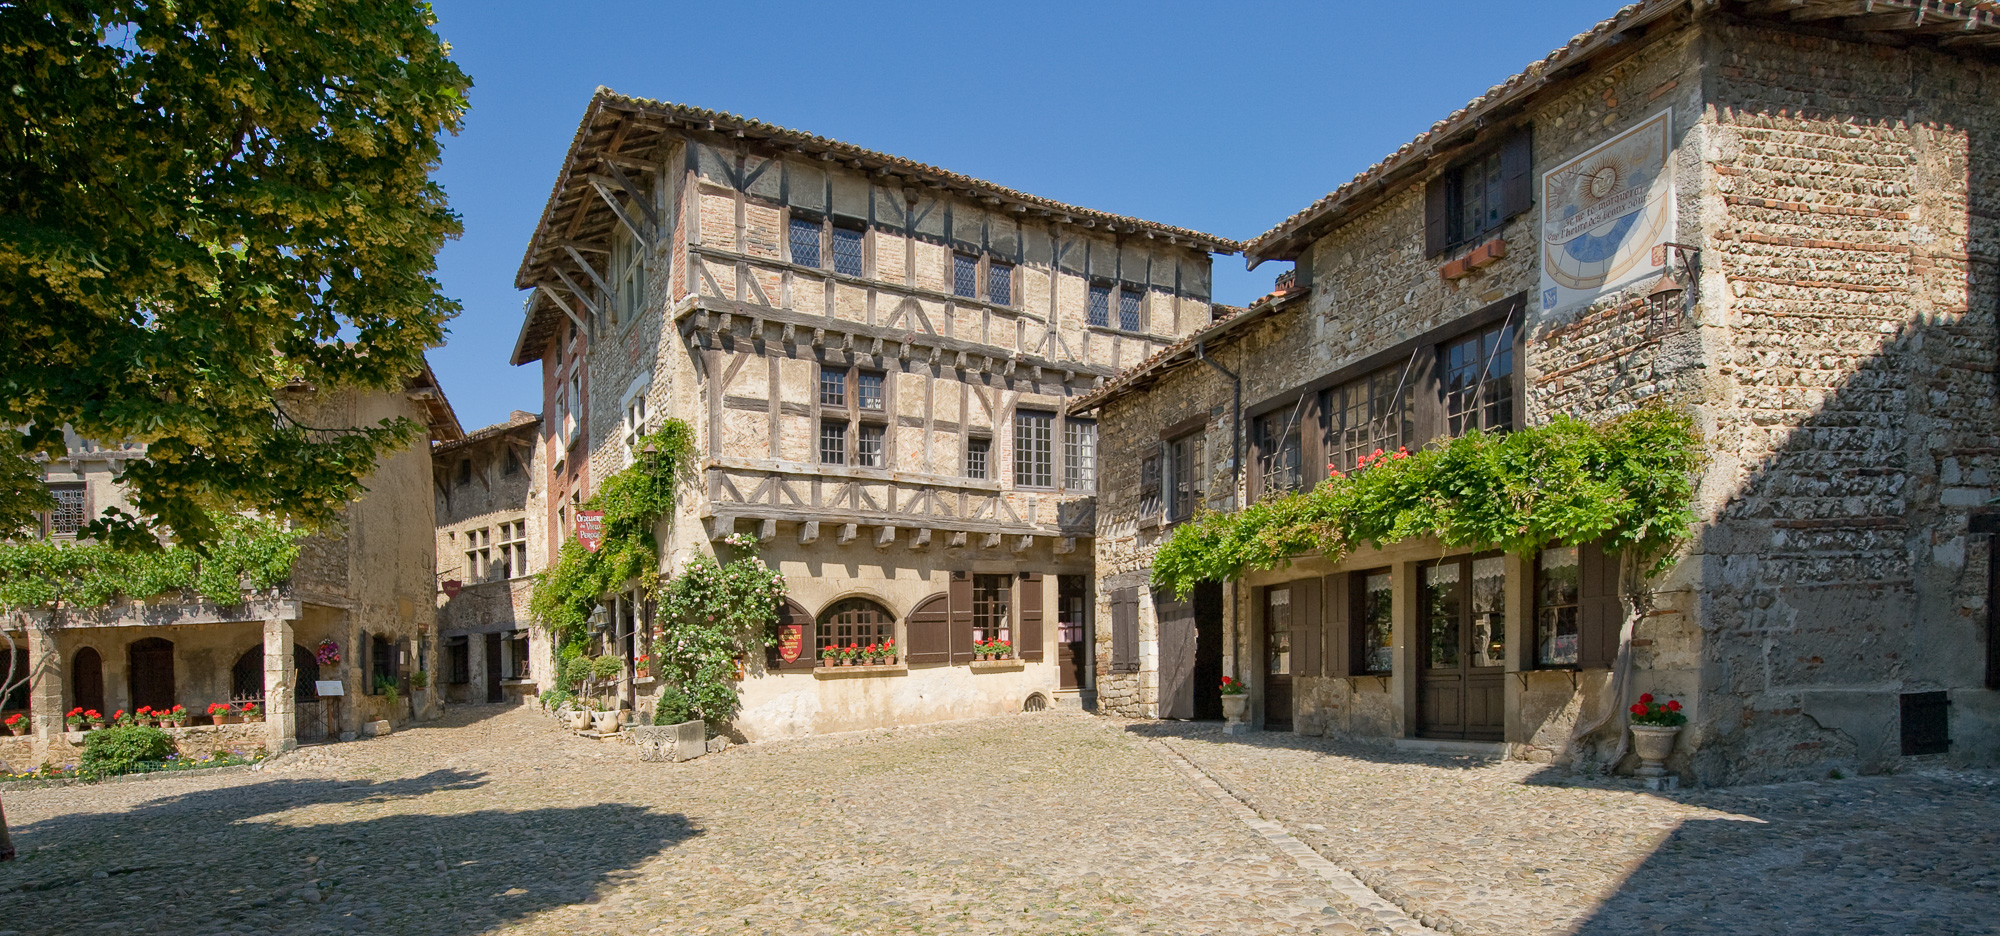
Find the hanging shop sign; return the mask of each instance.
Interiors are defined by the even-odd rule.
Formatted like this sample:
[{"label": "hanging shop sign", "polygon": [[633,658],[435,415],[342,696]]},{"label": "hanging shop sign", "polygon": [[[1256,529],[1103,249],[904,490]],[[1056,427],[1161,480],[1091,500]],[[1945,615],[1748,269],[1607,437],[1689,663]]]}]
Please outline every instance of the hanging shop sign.
[{"label": "hanging shop sign", "polygon": [[577,540],[587,551],[596,552],[602,540],[603,521],[604,511],[590,511],[578,510],[575,515],[575,535]]}]

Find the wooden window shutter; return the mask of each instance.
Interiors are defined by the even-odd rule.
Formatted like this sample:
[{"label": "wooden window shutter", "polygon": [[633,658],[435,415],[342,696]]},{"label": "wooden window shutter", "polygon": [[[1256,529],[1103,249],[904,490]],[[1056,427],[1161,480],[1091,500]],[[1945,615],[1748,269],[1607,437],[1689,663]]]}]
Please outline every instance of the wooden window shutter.
[{"label": "wooden window shutter", "polygon": [[[774,643],[766,649],[766,666],[769,671],[809,671],[817,665],[815,639],[815,623],[810,614],[793,600],[787,598],[781,605],[777,621],[772,624]],[[791,639],[796,639],[798,648],[796,659],[788,662],[783,659],[784,644]]]},{"label": "wooden window shutter", "polygon": [[1533,204],[1533,181],[1531,172],[1532,152],[1530,129],[1523,127],[1502,143],[1500,155],[1502,216],[1509,218],[1529,210]]},{"label": "wooden window shutter", "polygon": [[1353,639],[1350,626],[1352,607],[1349,595],[1350,573],[1338,573],[1324,577],[1322,590],[1323,662],[1326,674],[1332,676],[1353,675]]},{"label": "wooden window shutter", "polygon": [[1019,656],[1025,661],[1039,661],[1044,658],[1043,639],[1045,591],[1044,573],[1026,572],[1018,575],[1019,593],[1015,604],[1018,611],[1018,630],[1015,642]]},{"label": "wooden window shutter", "polygon": [[1424,231],[1425,255],[1429,257],[1443,253],[1449,245],[1450,237],[1448,188],[1450,175],[1446,174],[1433,179],[1426,187],[1425,196]]},{"label": "wooden window shutter", "polygon": [[371,635],[364,630],[360,634],[357,646],[362,684],[362,694],[370,695],[375,694],[373,669],[371,657],[372,643]]},{"label": "wooden window shutter", "polygon": [[948,589],[949,601],[949,658],[952,663],[970,662],[974,655],[972,644],[972,626],[973,584],[969,573],[962,571],[953,571]]},{"label": "wooden window shutter", "polygon": [[1292,644],[1297,655],[1292,675],[1317,677],[1322,674],[1321,582],[1316,578],[1292,582],[1294,601],[1292,625],[1293,633]]},{"label": "wooden window shutter", "polygon": [[1113,629],[1112,672],[1129,672],[1137,669],[1137,590],[1131,586],[1113,591],[1112,606]]},{"label": "wooden window shutter", "polygon": [[1618,562],[1616,553],[1606,553],[1598,543],[1590,543],[1578,547],[1579,575],[1579,666],[1583,668],[1610,668],[1615,661],[1623,620],[1623,608],[1618,591]]},{"label": "wooden window shutter", "polygon": [[920,602],[908,617],[906,627],[907,646],[903,655],[905,661],[912,664],[951,662],[951,626],[950,597],[948,593],[939,593]]}]

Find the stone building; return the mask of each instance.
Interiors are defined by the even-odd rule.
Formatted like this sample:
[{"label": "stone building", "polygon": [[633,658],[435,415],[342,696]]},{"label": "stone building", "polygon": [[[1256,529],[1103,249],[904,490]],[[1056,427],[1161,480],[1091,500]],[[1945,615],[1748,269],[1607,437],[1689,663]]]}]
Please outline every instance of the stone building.
[{"label": "stone building", "polygon": [[[83,735],[65,730],[64,713],[79,707],[104,713],[180,705],[196,715],[193,726],[172,730],[183,754],[260,747],[273,752],[358,731],[365,722],[430,716],[435,697],[412,692],[411,673],[432,670],[435,577],[430,515],[428,443],[386,456],[364,481],[368,493],[345,508],[339,526],[306,538],[287,583],[229,606],[168,595],[61,613],[52,626],[47,612],[12,613],[0,621],[23,647],[32,679],[25,699],[35,732],[27,737],[0,738],[0,761],[12,770],[29,770],[45,762],[76,763]],[[45,463],[44,477],[59,505],[43,524],[47,537],[73,540],[84,523],[111,507],[131,508],[114,479],[127,461],[146,457],[143,445],[110,446],[71,437],[68,456]],[[450,441],[463,433],[428,367],[400,392],[298,392],[287,409],[316,425],[368,425],[387,418],[408,418],[428,426],[430,441]],[[258,700],[268,713],[263,724],[201,726],[210,703]],[[319,666],[317,647],[331,639],[341,651],[339,665]],[[375,687],[385,679],[399,686],[394,707]],[[319,696],[319,681],[341,682],[341,695]]]},{"label": "stone building", "polygon": [[540,459],[541,418],[534,414],[516,411],[506,421],[432,447],[432,467],[437,521],[438,627],[440,646],[438,681],[443,701],[485,703],[516,701],[539,691],[550,668],[545,641],[532,644],[544,654],[538,661],[531,652],[529,606],[533,576],[542,569],[548,550],[530,545],[544,542],[543,489],[532,482],[545,468]]},{"label": "stone building", "polygon": [[[630,463],[634,441],[669,416],[686,420],[696,435],[696,475],[662,537],[667,573],[737,532],[757,537],[764,557],[785,575],[790,598],[775,650],[746,664],[739,733],[758,738],[911,723],[1076,702],[1088,684],[1096,425],[1063,412],[1063,402],[1210,322],[1209,255],[1238,245],[1210,235],[1054,202],[913,161],[728,114],[599,92],[589,105],[516,281],[533,293],[512,362],[543,364],[549,551],[558,547],[597,480]],[[896,666],[863,670],[816,666],[817,646],[891,639],[905,651]],[[628,596],[607,596],[609,634],[644,631],[646,610]],[[973,661],[974,641],[1006,638],[1020,651],[1008,662]]]},{"label": "stone building", "polygon": [[[1252,717],[1264,728],[1577,762],[1619,760],[1624,705],[1642,691],[1684,700],[1691,720],[1670,767],[1709,783],[1883,769],[1899,756],[1946,752],[1955,763],[1994,762],[2000,734],[1988,504],[1994,498],[1999,161],[1989,159],[2000,124],[2000,28],[1983,3],[1656,0],[1631,5],[1444,119],[1367,171],[1246,245],[1248,261],[1295,260],[1291,281],[1069,402],[1066,413],[1099,417],[1105,453],[1097,536],[1100,687],[1107,708],[1130,715],[1194,718],[1211,706],[1215,673],[1248,679]],[[1588,543],[1521,556],[1413,540],[1329,562],[1314,555],[1170,602],[1145,588],[1159,540],[1201,506],[1222,510],[1354,469],[1358,456],[1483,429],[1538,425],[1558,413],[1605,419],[1654,399],[1694,414],[1706,446],[1693,531],[1628,633],[1612,557]]]}]

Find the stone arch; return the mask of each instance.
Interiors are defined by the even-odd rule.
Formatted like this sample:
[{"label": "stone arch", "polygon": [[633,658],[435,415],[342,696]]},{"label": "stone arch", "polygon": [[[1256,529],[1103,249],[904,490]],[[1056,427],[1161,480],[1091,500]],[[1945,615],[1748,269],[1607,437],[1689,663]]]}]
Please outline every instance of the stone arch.
[{"label": "stone arch", "polygon": [[104,689],[103,662],[101,654],[93,647],[83,647],[72,657],[70,679],[71,707],[104,712],[106,707]]},{"label": "stone arch", "polygon": [[235,701],[247,701],[262,700],[265,695],[263,646],[261,642],[242,653],[232,666],[230,700]]},{"label": "stone arch", "polygon": [[895,637],[896,616],[885,605],[871,597],[853,596],[839,599],[827,605],[816,618],[815,636],[813,645],[815,656],[828,646],[868,645]]},{"label": "stone arch", "polygon": [[156,709],[171,709],[177,702],[176,697],[174,643],[161,637],[147,637],[128,644],[128,686],[130,693],[129,703],[133,709],[144,706]]}]

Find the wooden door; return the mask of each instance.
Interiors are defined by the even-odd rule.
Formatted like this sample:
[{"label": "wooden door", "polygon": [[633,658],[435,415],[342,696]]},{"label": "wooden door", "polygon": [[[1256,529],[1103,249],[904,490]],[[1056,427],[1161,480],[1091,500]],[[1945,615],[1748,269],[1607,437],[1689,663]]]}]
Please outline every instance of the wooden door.
[{"label": "wooden door", "polygon": [[1083,667],[1088,657],[1086,621],[1089,609],[1087,575],[1060,575],[1058,579],[1058,598],[1057,621],[1058,630],[1057,653],[1059,689],[1079,689],[1084,681]]},{"label": "wooden door", "polygon": [[1292,723],[1293,704],[1292,689],[1292,661],[1293,587],[1287,585],[1265,588],[1264,613],[1264,645],[1265,677],[1264,720],[1267,728],[1288,729]]},{"label": "wooden door", "polygon": [[1194,717],[1194,668],[1197,637],[1192,605],[1188,602],[1175,599],[1169,590],[1157,590],[1154,594],[1154,606],[1158,629],[1159,668],[1158,673],[1158,718],[1189,719]]},{"label": "wooden door", "polygon": [[1429,738],[1496,741],[1504,738],[1505,558],[1499,555],[1457,557],[1421,567],[1418,659],[1419,735]]},{"label": "wooden door", "polygon": [[[105,712],[105,705],[102,660],[97,650],[86,647],[78,651],[72,662],[72,707]],[[25,652],[21,662],[25,667]]]},{"label": "wooden door", "polygon": [[490,633],[485,636],[485,662],[486,702],[491,703],[503,702],[502,679],[502,635],[498,633]]},{"label": "wooden door", "polygon": [[171,709],[176,703],[173,643],[161,638],[146,638],[133,643],[129,650],[129,675],[130,703],[134,709],[144,707]]}]

